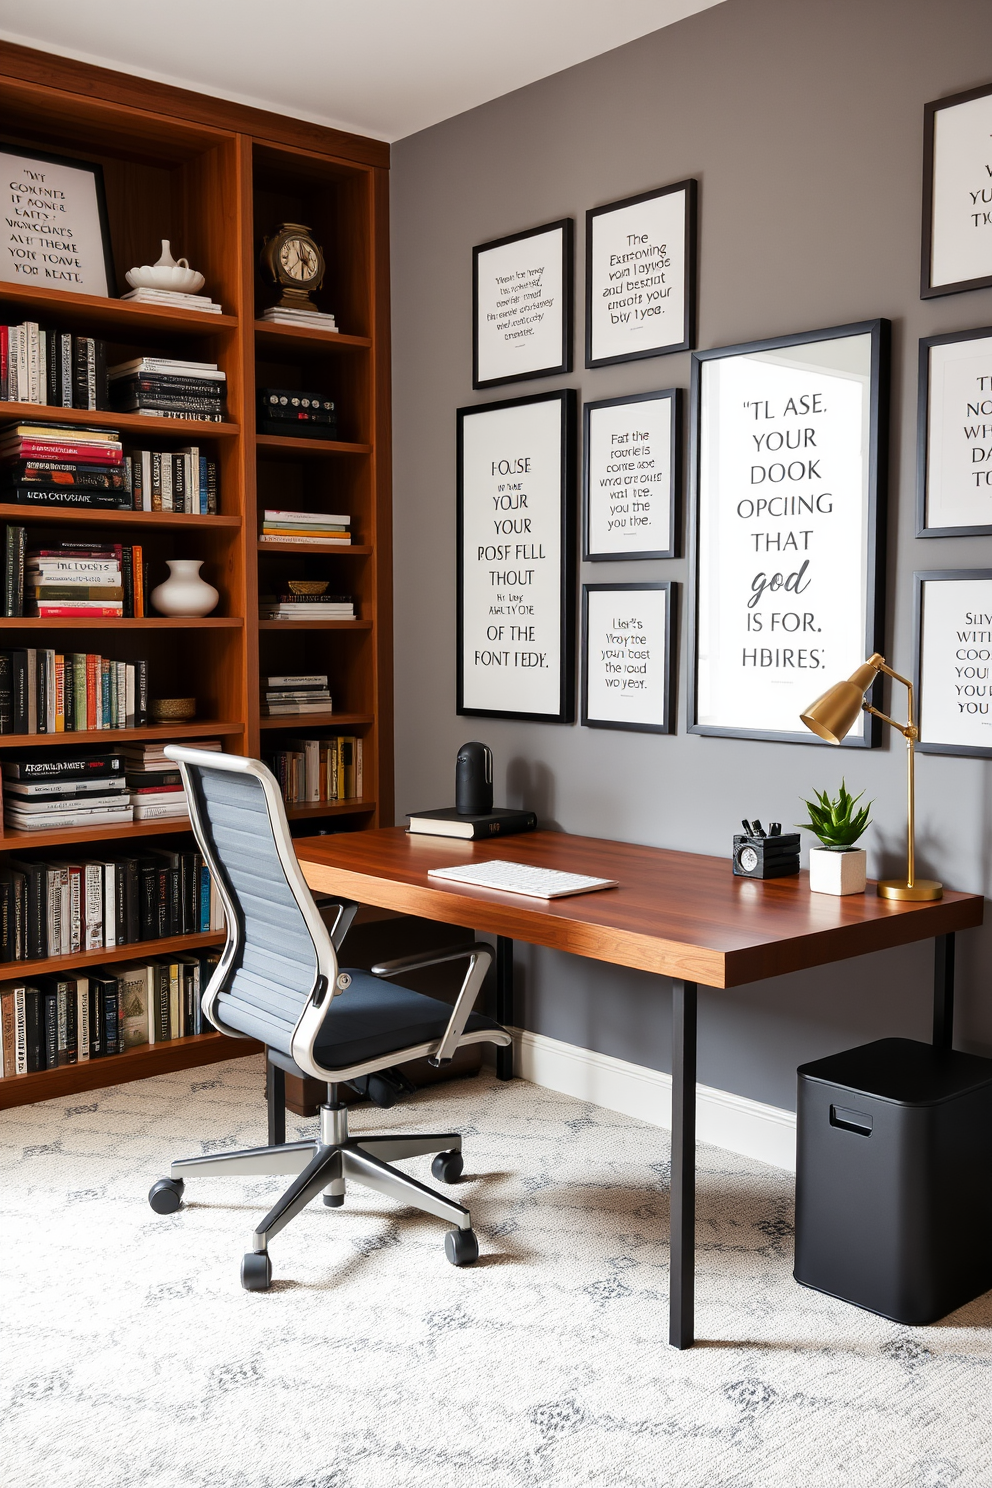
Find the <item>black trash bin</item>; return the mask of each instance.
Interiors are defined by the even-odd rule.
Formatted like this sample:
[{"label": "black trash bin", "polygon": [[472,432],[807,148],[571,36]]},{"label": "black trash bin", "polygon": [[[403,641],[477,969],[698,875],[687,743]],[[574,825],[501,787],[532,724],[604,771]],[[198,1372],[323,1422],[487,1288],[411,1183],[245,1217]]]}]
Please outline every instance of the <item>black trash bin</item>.
[{"label": "black trash bin", "polygon": [[992,1060],[905,1039],[883,1039],[799,1067],[798,1090],[795,1280],[903,1324],[931,1323],[992,1287]]}]

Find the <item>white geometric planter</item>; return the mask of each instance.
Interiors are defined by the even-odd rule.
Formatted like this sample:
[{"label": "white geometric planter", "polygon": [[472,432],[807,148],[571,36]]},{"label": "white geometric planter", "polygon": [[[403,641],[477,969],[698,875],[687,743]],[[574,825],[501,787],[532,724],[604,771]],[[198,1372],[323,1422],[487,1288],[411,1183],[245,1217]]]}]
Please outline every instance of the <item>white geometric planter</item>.
[{"label": "white geometric planter", "polygon": [[810,891],[838,895],[845,895],[863,892],[866,886],[866,851],[862,849],[836,849],[820,847],[810,849],[809,858]]}]

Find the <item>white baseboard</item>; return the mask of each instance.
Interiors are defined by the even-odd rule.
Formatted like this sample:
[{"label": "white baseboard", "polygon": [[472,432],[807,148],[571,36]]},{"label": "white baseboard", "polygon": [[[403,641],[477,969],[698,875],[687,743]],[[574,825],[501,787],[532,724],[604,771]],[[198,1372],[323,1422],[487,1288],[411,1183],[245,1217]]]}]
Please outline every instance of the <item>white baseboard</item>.
[{"label": "white baseboard", "polygon": [[[527,1081],[669,1129],[671,1128],[671,1075],[524,1030],[513,1029],[516,1074]],[[793,1172],[795,1168],[796,1116],[791,1112],[710,1087],[697,1085],[697,1138],[702,1141]]]}]

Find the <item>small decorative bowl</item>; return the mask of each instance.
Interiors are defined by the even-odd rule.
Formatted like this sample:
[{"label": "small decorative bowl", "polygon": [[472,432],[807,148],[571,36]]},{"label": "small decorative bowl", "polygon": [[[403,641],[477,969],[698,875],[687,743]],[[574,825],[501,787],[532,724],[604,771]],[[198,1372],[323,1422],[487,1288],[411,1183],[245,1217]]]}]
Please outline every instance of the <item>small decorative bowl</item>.
[{"label": "small decorative bowl", "polygon": [[152,699],[150,706],[151,719],[158,722],[177,722],[190,721],[195,717],[197,700],[194,696],[190,698]]},{"label": "small decorative bowl", "polygon": [[327,590],[330,580],[319,581],[315,580],[288,580],[288,587],[293,594],[304,596],[319,596]]}]

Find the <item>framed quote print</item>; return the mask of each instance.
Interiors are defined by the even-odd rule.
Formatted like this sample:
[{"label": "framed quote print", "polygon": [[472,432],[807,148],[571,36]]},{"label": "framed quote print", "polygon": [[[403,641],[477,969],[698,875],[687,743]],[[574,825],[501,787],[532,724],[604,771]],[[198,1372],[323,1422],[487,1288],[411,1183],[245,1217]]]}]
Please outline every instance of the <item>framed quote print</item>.
[{"label": "framed quote print", "polygon": [[[887,408],[889,322],[878,320],[692,354],[690,475],[694,582],[689,713],[690,732],[810,744],[799,714],[827,687],[849,675],[880,647],[886,440],[882,410]],[[863,714],[841,747],[867,747],[877,742],[877,731]]]},{"label": "framed quote print", "polygon": [[921,298],[929,298],[992,285],[992,83],[926,104],[924,119],[924,167]]},{"label": "framed quote print", "polygon": [[567,723],[574,721],[574,466],[576,393],[568,389],[458,410],[457,538],[458,544],[457,713]]},{"label": "framed quote print", "polygon": [[670,581],[653,583],[604,584],[582,585],[582,700],[581,723],[587,727],[659,733],[672,733],[674,721],[673,691],[675,626],[672,611],[677,586]]},{"label": "framed quote print", "polygon": [[681,392],[677,388],[584,404],[583,422],[583,557],[590,561],[669,558],[677,555],[676,507],[680,460]]},{"label": "framed quote print", "polygon": [[695,337],[696,181],[691,179],[586,211],[586,366],[590,368],[689,349]]},{"label": "framed quote print", "polygon": [[913,575],[916,587],[915,664],[920,735],[916,747],[923,752],[992,758],[992,570],[921,571]]},{"label": "framed quote print", "polygon": [[920,341],[918,417],[917,425],[918,537],[992,535],[992,327],[925,338]]},{"label": "framed quote print", "polygon": [[473,250],[473,388],[482,389],[529,379],[572,371],[573,277],[574,256],[572,219],[562,220],[477,246]]},{"label": "framed quote print", "polygon": [[0,254],[0,280],[107,297],[116,291],[102,167],[79,160],[6,145],[0,149],[3,219],[6,223]]}]

